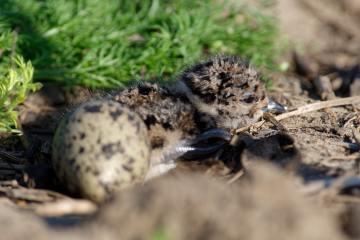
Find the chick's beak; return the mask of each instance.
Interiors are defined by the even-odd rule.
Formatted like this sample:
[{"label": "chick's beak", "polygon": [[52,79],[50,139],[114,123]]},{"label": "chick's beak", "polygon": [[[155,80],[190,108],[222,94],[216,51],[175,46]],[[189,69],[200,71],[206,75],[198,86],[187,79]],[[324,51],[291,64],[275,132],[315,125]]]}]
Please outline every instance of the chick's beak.
[{"label": "chick's beak", "polygon": [[287,111],[287,107],[271,99],[269,99],[267,106],[266,106],[261,110],[264,112],[268,112],[272,113],[277,114],[285,113]]}]

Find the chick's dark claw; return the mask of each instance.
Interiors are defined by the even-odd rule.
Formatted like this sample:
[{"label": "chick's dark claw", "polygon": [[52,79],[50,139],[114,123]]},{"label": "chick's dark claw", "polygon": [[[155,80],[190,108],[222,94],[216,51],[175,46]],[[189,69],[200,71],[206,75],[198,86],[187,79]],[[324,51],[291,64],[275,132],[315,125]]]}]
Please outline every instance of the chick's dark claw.
[{"label": "chick's dark claw", "polygon": [[197,160],[210,157],[224,147],[224,145],[228,143],[231,139],[231,135],[229,131],[224,129],[216,128],[215,129],[211,129],[203,133],[199,136],[193,140],[190,140],[189,143],[191,147],[181,158],[187,160]]},{"label": "chick's dark claw", "polygon": [[163,151],[161,155],[161,160],[153,163],[146,177],[146,180],[159,176],[167,172],[176,167],[177,163],[177,160],[199,160],[207,158],[213,156],[228,143],[231,139],[231,135],[228,130],[216,128],[215,129],[211,129],[203,133],[194,139],[188,139],[182,140],[174,147],[168,151]]}]

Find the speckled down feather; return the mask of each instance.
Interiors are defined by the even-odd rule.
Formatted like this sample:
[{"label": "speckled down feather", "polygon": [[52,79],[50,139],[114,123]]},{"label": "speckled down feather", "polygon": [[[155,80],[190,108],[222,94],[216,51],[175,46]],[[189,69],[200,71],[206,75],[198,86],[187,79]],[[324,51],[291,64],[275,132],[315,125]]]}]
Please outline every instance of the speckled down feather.
[{"label": "speckled down feather", "polygon": [[163,162],[174,163],[175,159],[167,159],[177,155],[179,148],[187,146],[186,141],[194,138],[205,131],[214,128],[237,128],[256,121],[262,114],[261,109],[267,104],[268,100],[258,72],[249,67],[247,63],[235,57],[218,56],[187,69],[175,84],[163,86],[149,83],[141,83],[111,95],[106,100],[92,101],[84,104],[79,107],[63,121],[60,125],[54,140],[53,160],[55,169],[60,179],[70,191],[77,192],[81,195],[100,202],[114,189],[120,189],[140,181],[146,177],[158,175],[152,170],[160,167]]},{"label": "speckled down feather", "polygon": [[175,88],[179,92],[186,95],[191,103],[195,106],[198,111],[212,118],[218,127],[231,128],[237,128],[258,120],[262,113],[261,109],[267,104],[268,100],[265,90],[260,80],[260,74],[248,65],[248,63],[236,57],[222,56],[218,56],[189,68],[181,76]]},{"label": "speckled down feather", "polygon": [[158,138],[165,138],[167,134],[168,134],[177,130],[179,138],[188,138],[194,136],[200,132],[195,118],[196,114],[196,109],[184,98],[171,94],[169,90],[156,84],[146,83],[142,83],[124,90],[114,96],[114,99],[120,103],[125,105],[139,114],[147,126],[148,128],[151,141],[153,147],[162,146],[162,140]]}]

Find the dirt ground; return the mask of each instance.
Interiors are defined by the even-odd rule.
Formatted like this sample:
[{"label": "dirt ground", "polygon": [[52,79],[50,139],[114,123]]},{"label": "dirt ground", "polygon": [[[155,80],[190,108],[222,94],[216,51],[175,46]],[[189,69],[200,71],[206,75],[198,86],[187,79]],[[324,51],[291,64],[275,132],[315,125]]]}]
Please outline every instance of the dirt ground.
[{"label": "dirt ground", "polygon": [[[122,192],[100,208],[88,201],[71,199],[56,181],[50,165],[51,157],[51,140],[59,119],[69,107],[105,93],[79,88],[70,91],[56,86],[46,86],[31,96],[22,107],[20,119],[25,135],[21,138],[2,136],[0,140],[0,239],[58,239],[281,239],[360,239],[360,177],[359,173],[360,151],[360,104],[350,104],[297,115],[280,121],[281,126],[268,122],[240,134],[235,145],[224,150],[218,158],[202,162],[188,162],[180,164],[174,171],[138,187]],[[288,38],[293,49],[283,58],[292,64],[288,73],[277,73],[273,75],[274,85],[269,93],[274,99],[286,105],[291,110],[311,103],[360,95],[360,2],[356,0],[277,0],[271,11],[279,17],[282,34]]]}]

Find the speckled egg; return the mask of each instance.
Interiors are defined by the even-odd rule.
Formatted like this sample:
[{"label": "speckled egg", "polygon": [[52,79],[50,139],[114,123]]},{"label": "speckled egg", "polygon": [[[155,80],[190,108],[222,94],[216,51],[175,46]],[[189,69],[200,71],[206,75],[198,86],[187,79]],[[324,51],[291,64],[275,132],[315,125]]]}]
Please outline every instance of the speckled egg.
[{"label": "speckled egg", "polygon": [[63,119],[58,128],[54,137],[53,144],[53,166],[59,180],[70,192],[97,202],[102,202],[114,191],[128,187],[137,183],[142,182],[149,168],[150,150],[150,146],[146,126],[138,115],[115,101],[98,100],[85,103],[77,108]]}]

